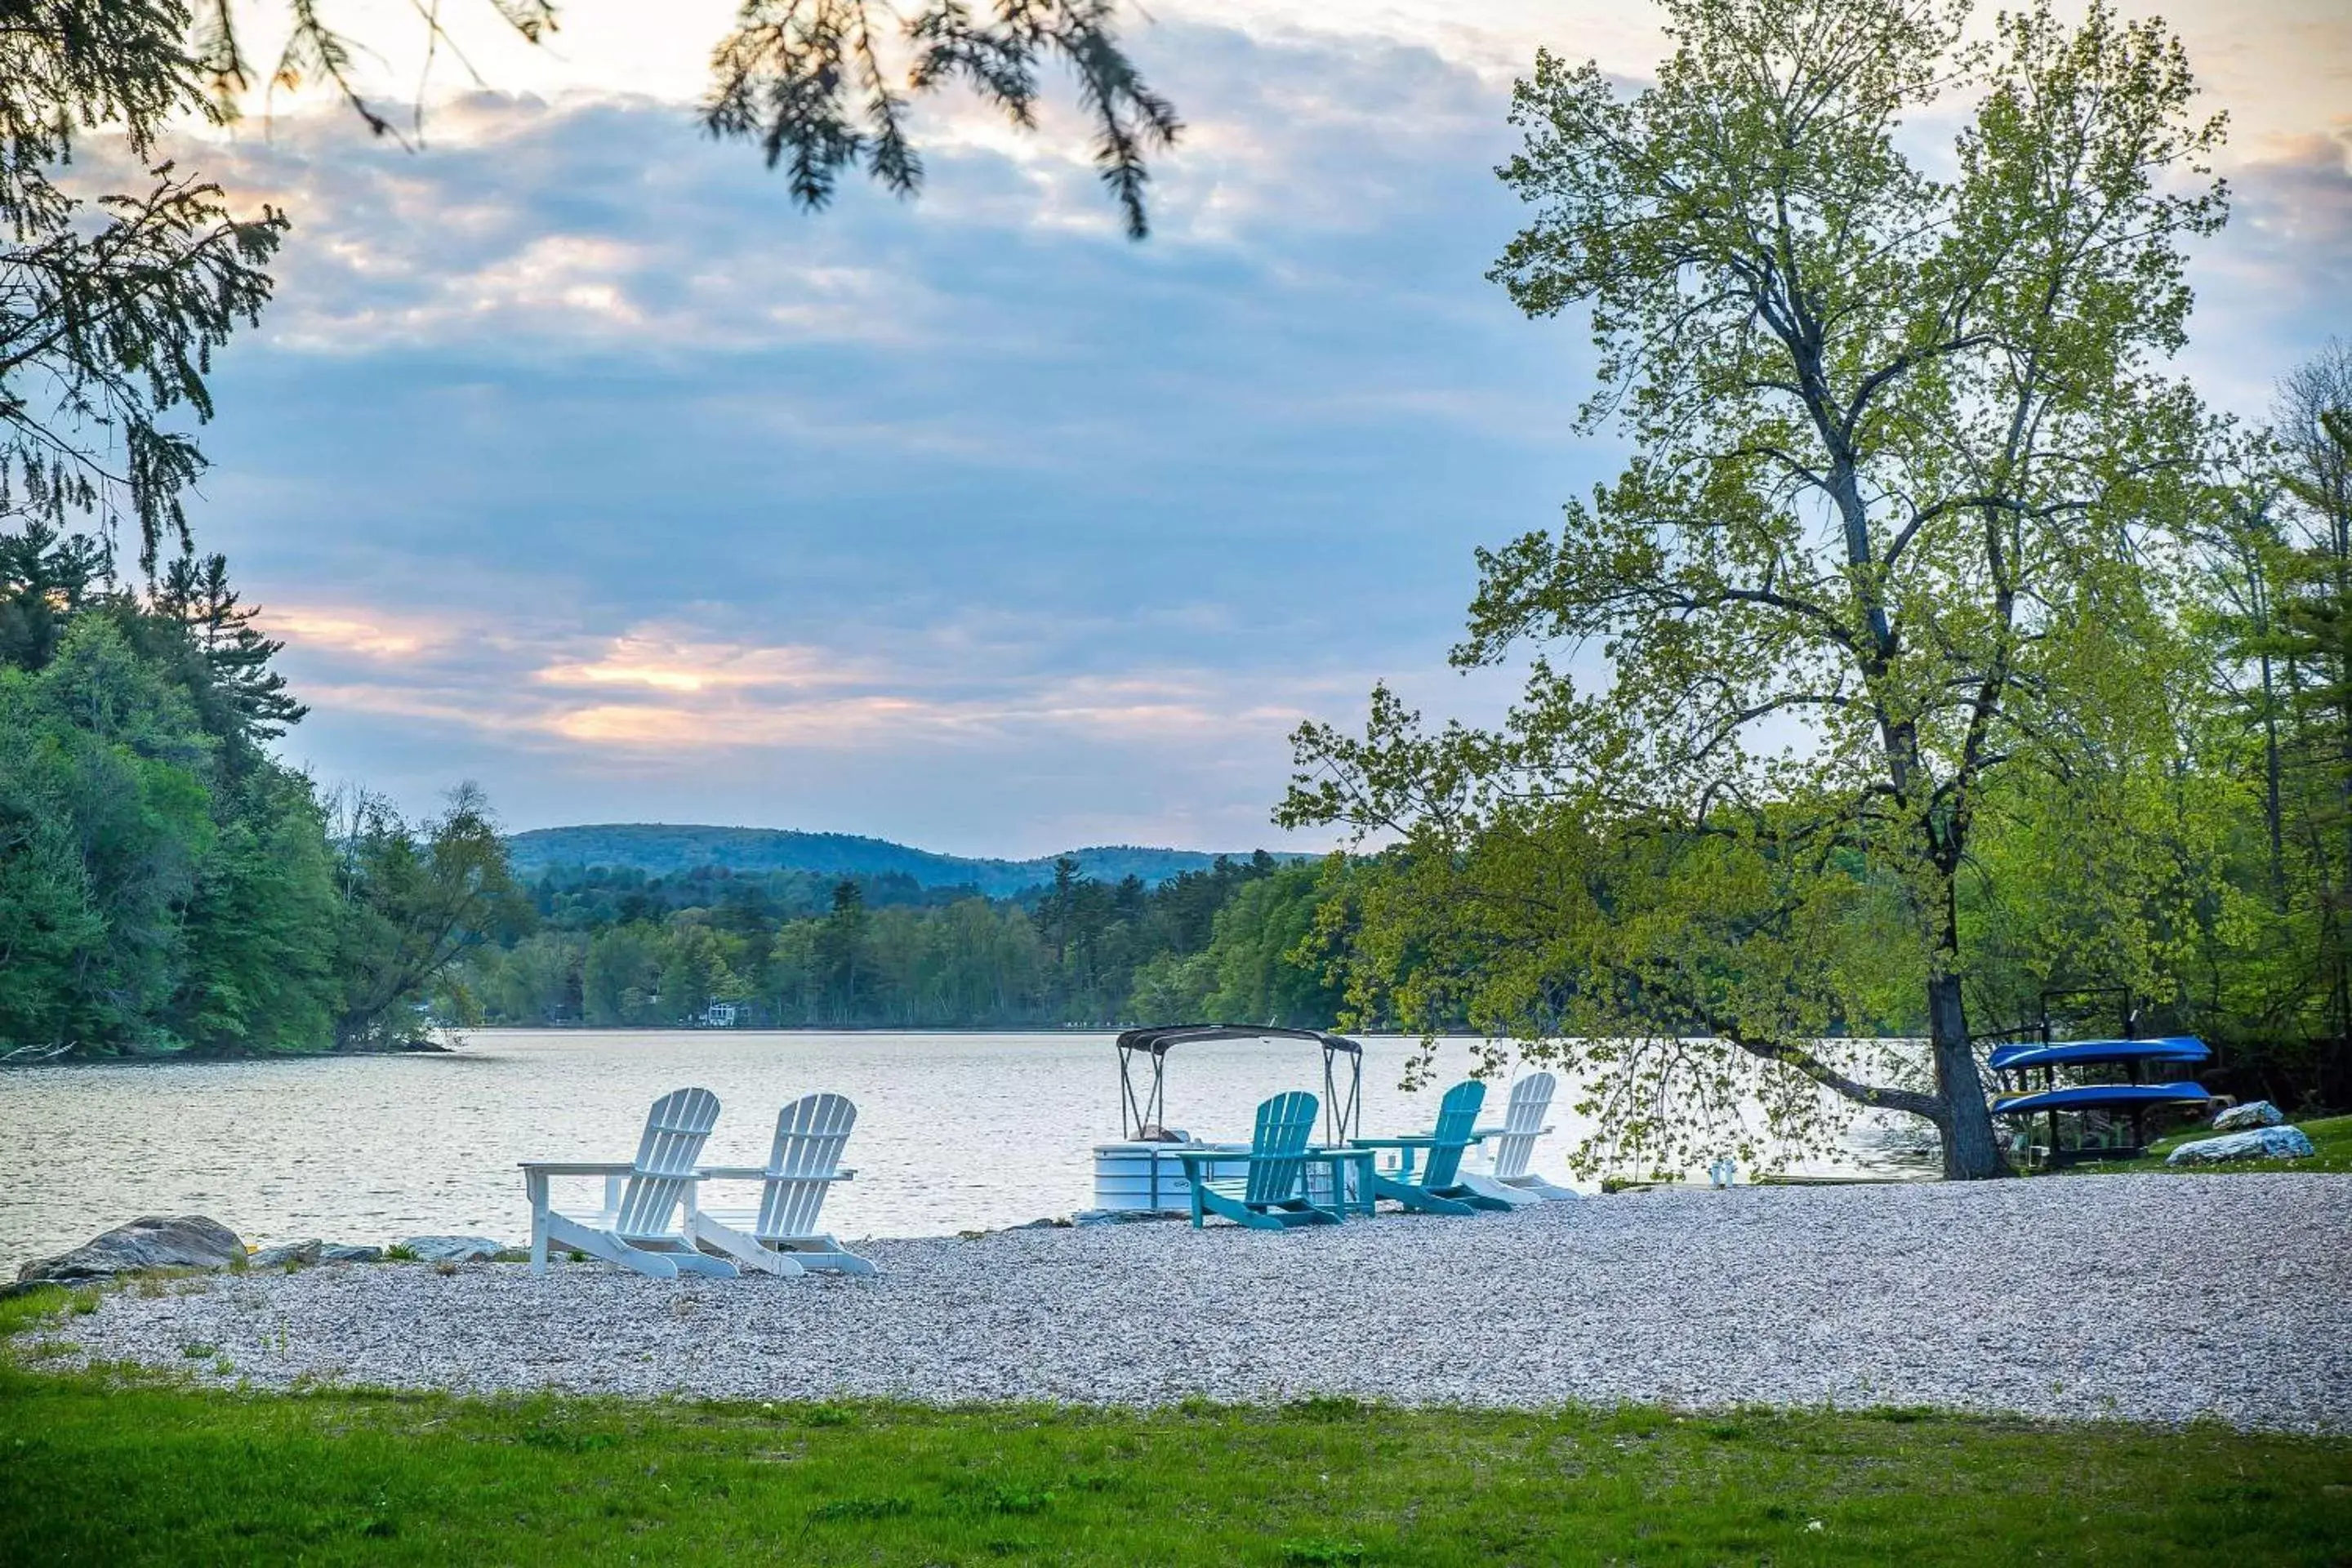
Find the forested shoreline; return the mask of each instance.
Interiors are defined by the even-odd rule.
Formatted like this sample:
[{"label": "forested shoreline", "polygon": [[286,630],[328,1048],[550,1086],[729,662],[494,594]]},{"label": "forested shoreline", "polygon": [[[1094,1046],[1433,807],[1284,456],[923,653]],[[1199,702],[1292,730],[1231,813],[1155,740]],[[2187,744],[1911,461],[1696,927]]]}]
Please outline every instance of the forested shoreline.
[{"label": "forested shoreline", "polygon": [[549,870],[524,891],[538,929],[511,942],[482,947],[449,971],[435,995],[439,1014],[457,1023],[651,1027],[725,1022],[737,1027],[1022,1028],[1216,1017],[1302,1026],[1332,1026],[1341,1000],[1307,949],[1328,868],[1316,863],[1281,863],[1263,851],[1150,885],[1132,875],[1114,883],[1081,876],[1072,859],[1057,862],[1054,882],[1010,899],[990,900],[968,889],[923,889],[906,877],[829,879],[797,872],[740,874],[713,867],[667,878],[605,868]]},{"label": "forested shoreline", "polygon": [[0,538],[0,1051],[27,1057],[193,1052],[215,1054],[414,1048],[434,1038],[426,994],[456,955],[529,915],[508,876],[505,851],[478,793],[460,787],[440,815],[416,825],[362,789],[325,795],[271,748],[306,713],[270,663],[282,646],[258,631],[220,555],[183,554],[140,590],[118,584],[103,541],[34,523]]}]

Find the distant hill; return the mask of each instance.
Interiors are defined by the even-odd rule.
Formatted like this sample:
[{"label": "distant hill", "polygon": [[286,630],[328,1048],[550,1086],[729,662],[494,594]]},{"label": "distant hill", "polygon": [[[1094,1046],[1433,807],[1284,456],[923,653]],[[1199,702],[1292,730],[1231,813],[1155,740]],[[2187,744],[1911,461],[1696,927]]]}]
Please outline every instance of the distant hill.
[{"label": "distant hill", "polygon": [[[793,870],[832,876],[907,875],[924,887],[973,886],[992,897],[1007,897],[1052,880],[1055,856],[1024,860],[968,858],[935,853],[871,837],[787,830],[686,825],[607,824],[532,829],[513,835],[508,842],[516,872],[528,878],[551,868],[625,867],[666,876],[705,865],[740,871]],[[1067,851],[1088,877],[1113,882],[1132,875],[1155,885],[1184,871],[1208,868],[1217,857],[1209,852],[1108,845]]]}]

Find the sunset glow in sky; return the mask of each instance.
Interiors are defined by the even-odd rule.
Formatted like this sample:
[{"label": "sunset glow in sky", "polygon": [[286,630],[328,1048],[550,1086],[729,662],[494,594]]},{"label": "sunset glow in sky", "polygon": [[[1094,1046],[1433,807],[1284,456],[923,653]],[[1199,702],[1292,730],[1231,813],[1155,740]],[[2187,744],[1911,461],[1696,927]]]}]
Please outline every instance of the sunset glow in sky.
[{"label": "sunset glow in sky", "polygon": [[[690,108],[732,5],[572,1],[549,49],[461,27],[483,93],[445,58],[418,153],[374,143],[332,105],[286,97],[228,140],[191,134],[187,161],[294,216],[276,306],[224,359],[198,531],[268,608],[290,678],[317,711],[286,743],[326,782],[363,781],[419,809],[461,777],[479,780],[511,826],[612,820],[701,821],[866,833],[950,851],[1019,856],[1111,840],[1233,849],[1282,842],[1265,820],[1287,774],[1286,731],[1307,715],[1351,721],[1383,676],[1432,710],[1490,713],[1504,689],[1442,668],[1473,584],[1472,549],[1544,524],[1623,455],[1569,428],[1591,363],[1576,322],[1524,321],[1482,275],[1519,219],[1490,169],[1511,150],[1504,103],[1538,42],[1638,78],[1661,50],[1653,13],[1612,0],[1154,0],[1130,43],[1191,129],[1155,173],[1153,238],[1126,243],[1066,116],[1024,140],[954,99],[924,109],[931,184],[914,205],[855,186],[824,216],[797,214],[750,150],[700,140]],[[2258,416],[2274,378],[2352,321],[2352,11],[2332,0],[2203,1],[2166,10],[2232,129],[2231,227],[2191,254],[2200,305],[2186,367],[2217,405]],[[414,90],[414,9],[352,5],[350,24],[381,46],[383,97]]]}]

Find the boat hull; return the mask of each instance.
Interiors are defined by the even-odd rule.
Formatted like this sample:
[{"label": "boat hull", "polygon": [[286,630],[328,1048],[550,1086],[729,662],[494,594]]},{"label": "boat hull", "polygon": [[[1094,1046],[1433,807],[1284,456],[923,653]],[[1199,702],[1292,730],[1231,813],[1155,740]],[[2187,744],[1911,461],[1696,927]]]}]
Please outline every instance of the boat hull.
[{"label": "boat hull", "polygon": [[2182,1065],[2200,1064],[2212,1057],[2210,1048],[2195,1037],[2166,1037],[2137,1040],[2095,1040],[2005,1046],[1991,1052],[1989,1065],[1997,1072],[2020,1072],[2038,1068],[2095,1065],[2118,1065],[2140,1062]]},{"label": "boat hull", "polygon": [[1191,1198],[1187,1171],[1179,1152],[1212,1151],[1233,1155],[1231,1162],[1219,1162],[1213,1169],[1213,1175],[1245,1175],[1247,1144],[1135,1142],[1097,1144],[1094,1149],[1094,1207],[1110,1213],[1189,1214]]},{"label": "boat hull", "polygon": [[[1248,1175],[1247,1143],[1125,1142],[1094,1146],[1094,1207],[1104,1212],[1132,1214],[1189,1215],[1191,1200],[1189,1175],[1181,1153],[1210,1152],[1224,1156],[1210,1164],[1207,1173],[1213,1177],[1244,1178]],[[1310,1163],[1304,1177],[1307,1196],[1317,1203],[1332,1204],[1332,1170],[1328,1163]],[[1360,1203],[1362,1198],[1351,1174],[1348,1182],[1350,1198]]]},{"label": "boat hull", "polygon": [[2090,1085],[2058,1089],[2001,1100],[1990,1108],[1994,1116],[2028,1116],[2053,1110],[2128,1110],[2170,1104],[2204,1104],[2210,1098],[2202,1087],[2191,1081],[2160,1085]]}]

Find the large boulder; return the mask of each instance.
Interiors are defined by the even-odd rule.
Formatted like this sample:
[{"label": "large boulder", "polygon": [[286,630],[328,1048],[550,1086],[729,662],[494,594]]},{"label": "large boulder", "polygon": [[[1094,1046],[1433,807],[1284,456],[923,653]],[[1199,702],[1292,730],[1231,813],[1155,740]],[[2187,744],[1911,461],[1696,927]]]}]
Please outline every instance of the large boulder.
[{"label": "large boulder", "polygon": [[55,1283],[67,1284],[109,1279],[123,1274],[153,1269],[220,1269],[245,1265],[247,1247],[234,1231],[202,1215],[177,1216],[142,1216],[64,1254],[26,1263],[18,1272],[18,1284]]},{"label": "large boulder", "polygon": [[508,1248],[499,1241],[478,1237],[449,1236],[419,1236],[408,1237],[398,1245],[421,1261],[463,1263],[492,1260]]},{"label": "large boulder", "polygon": [[2290,1159],[2312,1157],[2316,1152],[2308,1138],[2297,1127],[2272,1126],[2189,1142],[2175,1149],[2167,1159],[2168,1165],[2177,1166],[2218,1163],[2248,1159]]},{"label": "large boulder", "polygon": [[383,1249],[375,1246],[333,1243],[320,1247],[319,1261],[331,1263],[349,1262],[357,1263],[375,1263],[383,1260]]},{"label": "large boulder", "polygon": [[2224,1110],[2213,1118],[2211,1127],[2216,1131],[2226,1132],[2277,1126],[2286,1121],[2284,1113],[2269,1100],[2256,1100]]}]

